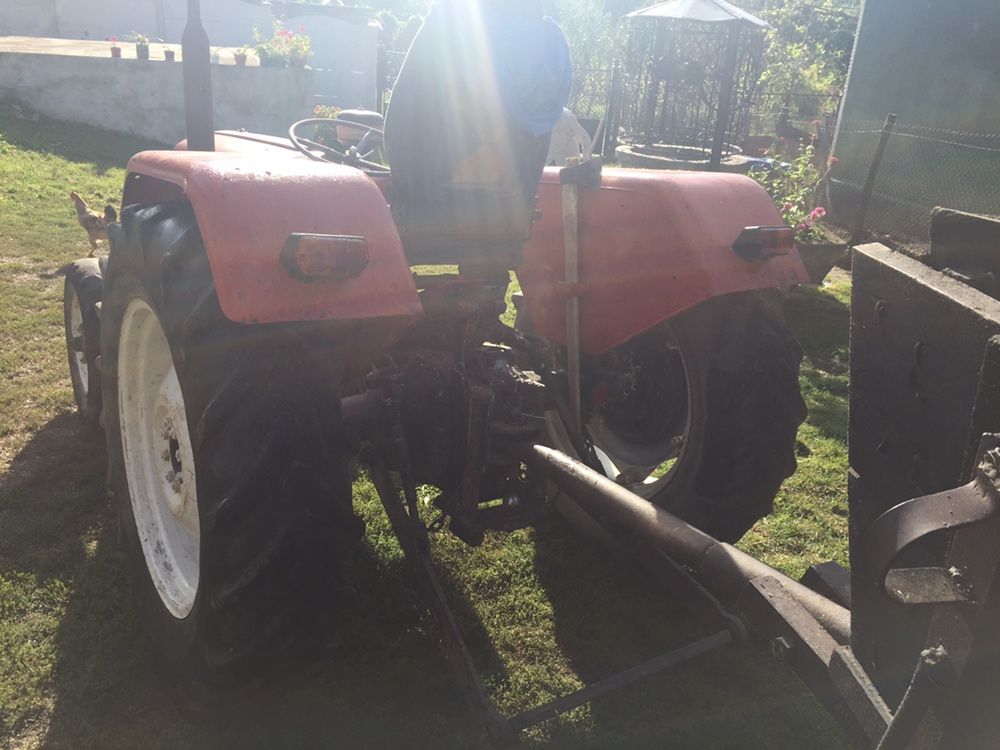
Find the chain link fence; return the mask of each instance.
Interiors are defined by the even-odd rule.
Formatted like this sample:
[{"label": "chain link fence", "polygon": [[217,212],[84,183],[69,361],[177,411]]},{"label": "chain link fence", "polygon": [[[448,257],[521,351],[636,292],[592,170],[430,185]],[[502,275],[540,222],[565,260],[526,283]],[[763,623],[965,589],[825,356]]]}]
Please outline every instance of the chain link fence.
[{"label": "chain link fence", "polygon": [[803,138],[808,138],[815,134],[816,127],[825,121],[827,117],[836,114],[840,101],[840,95],[826,95],[804,92],[765,91],[756,95],[750,115],[749,132],[750,136],[784,135],[776,131],[787,128],[793,136],[797,129]]},{"label": "chain link fence", "polygon": [[[888,142],[874,185],[872,199],[867,211],[866,228],[911,243],[921,244],[927,241],[931,210],[937,205],[982,214],[1000,214],[1000,132],[968,132],[910,124],[900,119],[896,123]],[[829,187],[833,219],[849,226],[860,205],[860,198],[883,126],[881,121],[845,120],[839,124]]]},{"label": "chain link fence", "polygon": [[612,75],[612,69],[598,69],[575,69],[573,73],[573,85],[567,106],[578,118],[598,121],[606,115],[608,106]]}]

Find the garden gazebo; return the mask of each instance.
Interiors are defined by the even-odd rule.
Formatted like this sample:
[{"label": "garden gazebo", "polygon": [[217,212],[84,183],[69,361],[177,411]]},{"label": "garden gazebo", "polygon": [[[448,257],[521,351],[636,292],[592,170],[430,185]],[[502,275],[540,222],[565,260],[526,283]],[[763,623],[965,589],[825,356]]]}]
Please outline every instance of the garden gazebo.
[{"label": "garden gazebo", "polygon": [[629,13],[629,42],[620,77],[617,124],[621,156],[664,160],[663,166],[716,169],[740,166],[729,163],[740,153],[737,145],[747,133],[749,109],[760,79],[766,22],[724,0],[670,0]]}]

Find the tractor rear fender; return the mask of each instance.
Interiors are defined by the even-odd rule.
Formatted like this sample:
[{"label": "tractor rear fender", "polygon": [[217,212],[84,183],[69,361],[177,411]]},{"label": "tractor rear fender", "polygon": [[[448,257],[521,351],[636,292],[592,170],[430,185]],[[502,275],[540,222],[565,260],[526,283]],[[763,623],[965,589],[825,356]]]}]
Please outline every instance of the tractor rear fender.
[{"label": "tractor rear fender", "polygon": [[[226,317],[240,323],[265,323],[306,320],[361,319],[390,317],[405,320],[423,311],[402,246],[385,199],[377,186],[365,173],[347,166],[317,163],[288,153],[287,149],[259,148],[252,154],[235,150],[211,152],[153,151],[137,154],[129,163],[122,205],[183,200],[191,202],[203,238],[220,304]],[[337,245],[349,248],[352,255],[347,272],[321,276],[292,274],[282,253],[293,234],[329,235],[364,238]]]},{"label": "tractor rear fender", "polygon": [[605,169],[600,188],[579,187],[579,230],[580,284],[566,286],[562,199],[558,170],[548,168],[539,189],[540,218],[525,249],[525,261],[517,273],[535,332],[556,343],[566,343],[566,295],[576,292],[581,298],[581,349],[588,354],[599,354],[709,298],[742,291],[785,287],[809,281],[796,249],[761,261],[745,261],[732,247],[744,228],[752,226],[781,226],[784,222],[770,197],[758,183],[744,176],[719,173]]}]

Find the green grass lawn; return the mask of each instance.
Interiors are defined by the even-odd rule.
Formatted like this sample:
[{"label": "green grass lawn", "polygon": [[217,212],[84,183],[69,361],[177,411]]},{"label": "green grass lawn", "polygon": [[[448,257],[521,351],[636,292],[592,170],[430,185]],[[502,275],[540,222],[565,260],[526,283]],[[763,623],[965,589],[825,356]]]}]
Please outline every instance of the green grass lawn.
[{"label": "green grass lawn", "polygon": [[[368,523],[368,536],[348,570],[337,604],[343,616],[327,661],[303,655],[298,668],[278,683],[239,698],[231,706],[195,716],[182,710],[155,672],[133,618],[106,485],[103,437],[83,427],[74,412],[64,350],[59,268],[90,249],[66,194],[73,188],[100,205],[119,196],[124,163],[144,143],[82,127],[20,119],[0,107],[0,747],[149,748],[216,747],[464,748],[486,746],[456,690],[432,636],[422,628],[401,556],[370,485],[358,482],[356,504]],[[436,540],[451,595],[489,685],[504,712],[515,713],[667,650],[700,635],[693,620],[645,576],[575,534],[557,517],[535,529],[491,537],[474,551],[450,536]],[[721,651],[652,678],[529,731],[524,744],[542,748],[842,748],[846,740],[795,676],[758,646]],[[796,290],[787,304],[789,319],[806,352],[801,383],[812,414],[800,433],[799,472],[784,486],[773,515],[757,525],[740,545],[795,577],[814,561],[846,559],[846,445],[848,283],[841,281],[828,288]]]}]

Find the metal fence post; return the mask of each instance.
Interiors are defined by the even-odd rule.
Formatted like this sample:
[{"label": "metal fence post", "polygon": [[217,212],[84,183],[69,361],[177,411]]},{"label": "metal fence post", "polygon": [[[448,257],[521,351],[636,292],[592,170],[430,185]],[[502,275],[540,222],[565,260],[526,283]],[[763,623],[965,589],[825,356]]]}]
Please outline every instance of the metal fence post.
[{"label": "metal fence post", "polygon": [[887,144],[896,120],[896,114],[889,113],[883,126],[879,142],[872,160],[862,194],[850,242],[852,246],[858,244],[861,240],[866,216],[870,203],[874,185]]}]

